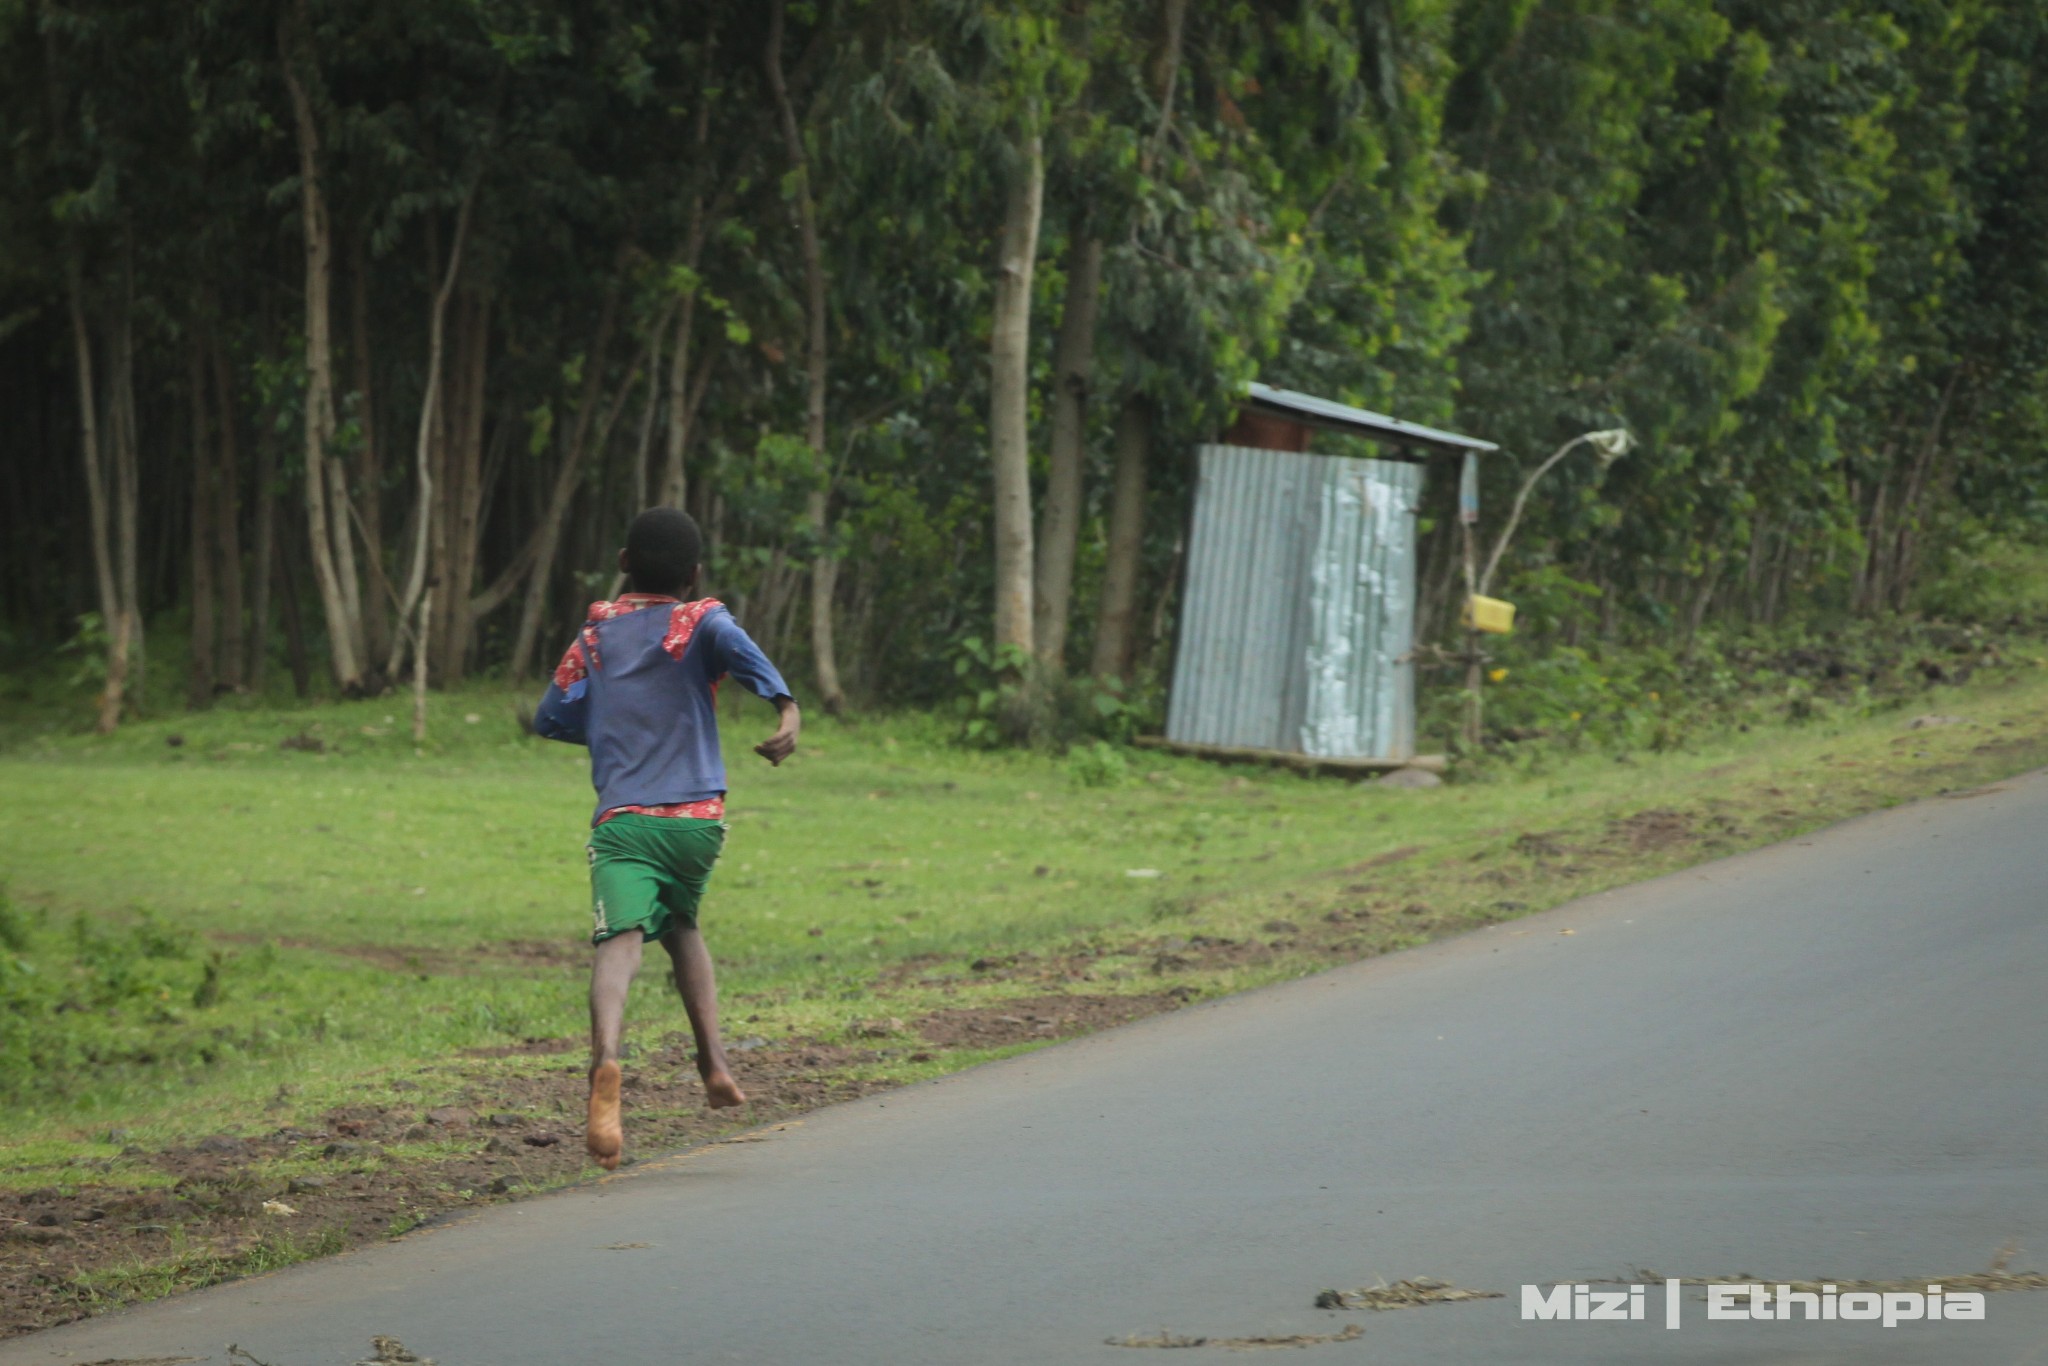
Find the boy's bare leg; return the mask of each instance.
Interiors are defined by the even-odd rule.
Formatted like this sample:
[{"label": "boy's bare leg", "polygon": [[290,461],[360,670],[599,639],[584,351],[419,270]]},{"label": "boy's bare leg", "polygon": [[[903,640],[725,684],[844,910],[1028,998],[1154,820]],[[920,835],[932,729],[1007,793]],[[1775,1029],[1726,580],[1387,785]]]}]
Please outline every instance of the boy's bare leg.
[{"label": "boy's bare leg", "polygon": [[586,1137],[586,1149],[599,1166],[611,1171],[618,1166],[624,1146],[620,1106],[621,1071],[618,1063],[625,1006],[630,985],[641,961],[644,937],[638,929],[625,931],[596,946],[590,990],[591,1043],[592,1055]]},{"label": "boy's bare leg", "polygon": [[676,925],[663,936],[662,943],[671,956],[674,979],[691,1024],[697,1051],[697,1064],[706,1090],[708,1106],[715,1109],[740,1105],[748,1099],[731,1075],[720,1037],[713,965],[701,932],[696,927]]}]

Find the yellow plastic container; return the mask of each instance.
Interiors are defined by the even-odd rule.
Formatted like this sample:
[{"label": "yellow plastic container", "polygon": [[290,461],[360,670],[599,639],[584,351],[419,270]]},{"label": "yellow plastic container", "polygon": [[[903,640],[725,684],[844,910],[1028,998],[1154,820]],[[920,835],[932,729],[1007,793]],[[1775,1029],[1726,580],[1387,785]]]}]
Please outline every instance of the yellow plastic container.
[{"label": "yellow plastic container", "polygon": [[1473,594],[1467,601],[1461,623],[1482,632],[1498,634],[1512,633],[1516,608],[1513,604],[1506,601]]}]

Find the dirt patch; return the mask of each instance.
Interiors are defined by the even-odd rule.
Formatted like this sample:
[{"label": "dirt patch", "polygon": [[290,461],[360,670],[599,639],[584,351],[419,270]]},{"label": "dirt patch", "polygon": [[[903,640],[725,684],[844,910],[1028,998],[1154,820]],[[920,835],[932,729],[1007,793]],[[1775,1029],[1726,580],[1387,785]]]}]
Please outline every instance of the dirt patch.
[{"label": "dirt patch", "polygon": [[481,941],[466,950],[378,943],[339,943],[302,937],[280,937],[244,932],[215,932],[208,937],[220,942],[242,946],[275,945],[279,947],[333,954],[362,961],[389,972],[438,976],[456,976],[511,970],[549,970],[565,967],[588,967],[589,945],[580,939],[560,941],[546,940]]},{"label": "dirt patch", "polygon": [[527,1056],[546,1056],[572,1052],[584,1046],[586,1041],[572,1037],[558,1038],[527,1038],[517,1044],[482,1047],[463,1050],[460,1056],[479,1059]]},{"label": "dirt patch", "polygon": [[1043,1039],[1067,1037],[1125,1023],[1173,1008],[1180,1003],[1170,994],[1124,996],[1048,995],[1008,1001],[989,1006],[954,1008],[937,1011],[915,1022],[915,1029],[927,1042],[940,1047],[990,1048]]},{"label": "dirt patch", "polygon": [[1661,852],[1692,841],[1696,838],[1691,817],[1679,811],[1668,809],[1652,809],[1610,822],[1610,834],[1636,853]]},{"label": "dirt patch", "polygon": [[452,957],[444,950],[413,946],[368,943],[342,944],[301,937],[282,937],[248,932],[214,931],[207,938],[223,943],[244,946],[272,945],[283,948],[332,954],[359,960],[390,972],[435,975],[455,975],[465,971],[465,960]]},{"label": "dirt patch", "polygon": [[538,967],[573,966],[588,967],[592,948],[586,940],[578,938],[569,940],[530,940],[484,941],[476,945],[474,952],[481,956]]},{"label": "dirt patch", "polygon": [[1424,852],[1427,846],[1419,845],[1409,845],[1385,852],[1339,871],[1338,876],[1353,876],[1404,861]]},{"label": "dirt patch", "polygon": [[[118,1163],[110,1159],[81,1165],[63,1184],[30,1191],[0,1191],[0,1338],[62,1324],[137,1299],[224,1280],[311,1255],[364,1245],[449,1215],[590,1175],[583,1148],[584,1061],[574,1040],[530,1040],[425,1079],[418,1104],[359,1105],[328,1111],[316,1123],[255,1134],[222,1135],[159,1151],[129,1150]],[[752,1102],[740,1116],[706,1110],[685,1033],[641,1046],[627,1062],[623,1089],[630,1160],[672,1152],[825,1105],[888,1089],[891,1083],[847,1076],[846,1069],[881,1060],[884,1052],[806,1039],[786,1040],[734,1054],[735,1070]],[[564,1062],[510,1070],[499,1060],[573,1052]],[[138,1165],[166,1184],[136,1183]]]}]

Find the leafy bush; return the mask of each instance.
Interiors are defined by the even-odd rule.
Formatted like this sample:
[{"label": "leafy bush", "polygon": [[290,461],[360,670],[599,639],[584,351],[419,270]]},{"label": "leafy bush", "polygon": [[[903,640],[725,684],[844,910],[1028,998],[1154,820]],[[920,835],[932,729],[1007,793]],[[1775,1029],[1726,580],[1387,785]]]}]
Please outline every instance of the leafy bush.
[{"label": "leafy bush", "polygon": [[1091,788],[1118,786],[1130,777],[1130,765],[1119,749],[1104,741],[1096,740],[1084,746],[1078,746],[1069,752],[1065,767],[1068,777],[1077,786]]},{"label": "leafy bush", "polygon": [[[1596,594],[1553,570],[1516,582],[1513,595],[1523,610],[1516,635],[1489,640],[1482,749],[1495,757],[1530,756],[1543,749],[1628,751],[1682,748],[1712,733],[1768,721],[1808,722],[1901,706],[1933,687],[1963,682],[1980,672],[2031,659],[2037,644],[2026,617],[2016,611],[1996,625],[1894,616],[1766,626],[1706,627],[1687,643],[1676,636],[1630,643],[1605,640],[1587,629]],[[1455,735],[1461,730],[1464,702],[1462,663],[1446,662],[1424,673],[1424,734]],[[2015,587],[2002,601],[2011,606],[2025,590]],[[1574,621],[1585,644],[1569,644]],[[1965,575],[1957,584],[1982,583]]]},{"label": "leafy bush", "polygon": [[990,646],[976,635],[960,640],[954,655],[954,673],[960,689],[953,706],[961,720],[960,741],[975,748],[1020,743],[1056,750],[1094,741],[1126,745],[1155,710],[1115,680],[1102,680],[1086,675],[1069,678],[1047,674],[1032,656],[1015,646]]}]

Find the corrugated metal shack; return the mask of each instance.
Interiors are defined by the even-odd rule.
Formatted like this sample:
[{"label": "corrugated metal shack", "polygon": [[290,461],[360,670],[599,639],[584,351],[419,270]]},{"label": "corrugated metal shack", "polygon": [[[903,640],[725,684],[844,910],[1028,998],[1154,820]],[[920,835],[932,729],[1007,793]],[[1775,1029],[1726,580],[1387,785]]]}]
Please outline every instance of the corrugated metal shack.
[{"label": "corrugated metal shack", "polygon": [[[1490,443],[1303,394],[1254,383],[1237,421],[1220,442],[1197,448],[1198,474],[1165,742],[1197,753],[1257,752],[1365,768],[1398,766],[1415,758],[1413,639],[1418,572],[1416,519],[1427,455],[1482,453],[1498,449]],[[1316,454],[1310,449],[1319,431],[1340,431],[1387,445],[1388,459],[1363,459]]]}]

